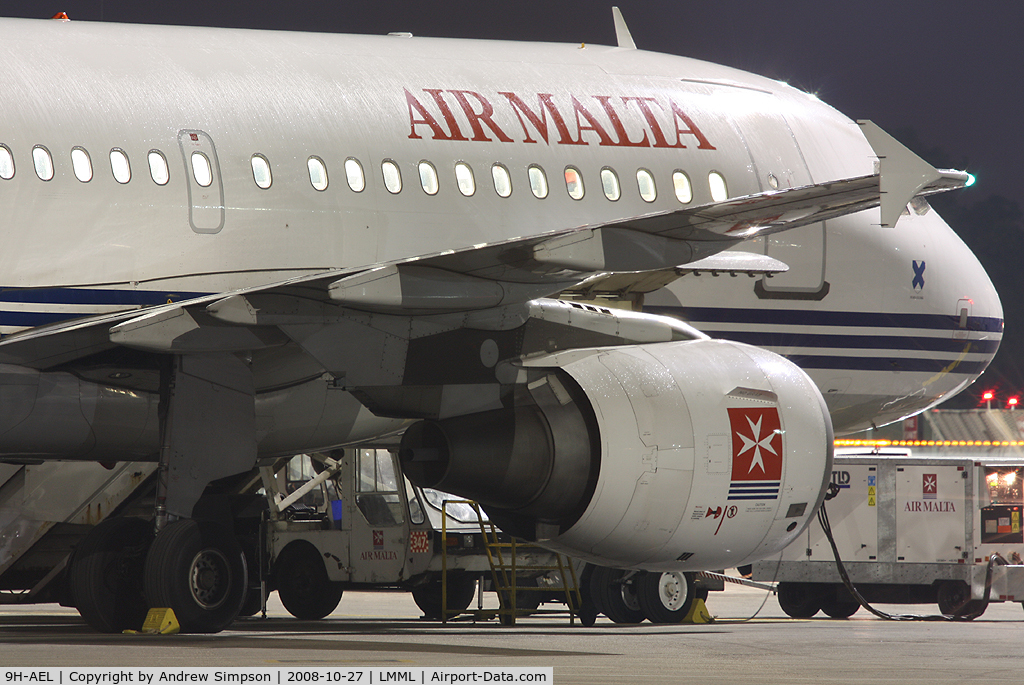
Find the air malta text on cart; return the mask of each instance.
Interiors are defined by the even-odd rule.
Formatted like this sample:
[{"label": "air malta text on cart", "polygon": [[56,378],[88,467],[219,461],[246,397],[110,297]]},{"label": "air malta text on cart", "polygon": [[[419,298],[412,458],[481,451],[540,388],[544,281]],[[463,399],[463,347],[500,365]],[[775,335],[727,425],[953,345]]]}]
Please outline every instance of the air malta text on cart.
[{"label": "air malta text on cart", "polygon": [[[1021,519],[1024,508],[1024,458],[986,455],[982,458],[918,456],[906,449],[864,450],[837,450],[831,481],[840,488],[838,495],[826,505],[838,551],[855,585],[868,602],[901,603],[937,603],[944,615],[979,616],[989,601],[1024,601],[1024,530]],[[848,617],[860,607],[842,585],[831,548],[819,525],[814,524],[782,552],[782,557],[754,564],[754,579],[779,581],[778,596],[784,612],[795,617],[810,617],[820,610],[833,617]]]}]

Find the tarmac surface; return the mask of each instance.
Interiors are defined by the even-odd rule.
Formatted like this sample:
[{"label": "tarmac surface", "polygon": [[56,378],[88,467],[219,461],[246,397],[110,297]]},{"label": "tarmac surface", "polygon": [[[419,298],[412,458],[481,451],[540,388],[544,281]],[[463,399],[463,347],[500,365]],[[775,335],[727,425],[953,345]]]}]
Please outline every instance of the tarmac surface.
[{"label": "tarmac surface", "polygon": [[[553,666],[555,684],[668,683],[740,683],[754,685],[784,683],[875,683],[1024,682],[1024,611],[1019,603],[992,604],[983,616],[972,622],[901,622],[881,620],[862,610],[846,621],[819,616],[805,621],[788,618],[766,591],[729,585],[725,592],[712,593],[707,604],[716,621],[702,625],[616,625],[601,617],[593,628],[569,624],[567,614],[519,618],[515,626],[502,626],[495,620],[440,623],[423,619],[408,593],[346,592],[337,611],[322,621],[301,621],[290,617],[273,595],[268,605],[268,618],[241,619],[221,634],[157,636],[95,634],[72,610],[53,605],[0,606],[0,667],[169,666],[375,666],[392,667],[469,666]],[[880,606],[903,613],[937,613],[937,606]]]}]

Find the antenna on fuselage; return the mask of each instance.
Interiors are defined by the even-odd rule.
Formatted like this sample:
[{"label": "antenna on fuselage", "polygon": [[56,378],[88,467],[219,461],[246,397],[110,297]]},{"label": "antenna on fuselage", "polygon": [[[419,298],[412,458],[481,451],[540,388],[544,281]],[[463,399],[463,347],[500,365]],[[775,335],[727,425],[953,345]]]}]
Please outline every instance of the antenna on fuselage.
[{"label": "antenna on fuselage", "polygon": [[612,9],[616,36],[618,47],[629,49],[637,49],[634,42],[620,10],[617,6],[613,6]]}]

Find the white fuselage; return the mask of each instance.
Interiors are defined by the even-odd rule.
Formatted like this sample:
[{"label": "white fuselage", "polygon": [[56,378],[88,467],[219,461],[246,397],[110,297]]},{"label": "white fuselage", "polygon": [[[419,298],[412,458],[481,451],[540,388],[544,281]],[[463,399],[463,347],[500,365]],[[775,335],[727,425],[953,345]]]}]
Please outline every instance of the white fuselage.
[{"label": "white fuselage", "polygon": [[[2,20],[0,56],[0,156],[9,156],[11,173],[0,174],[0,335],[66,319],[264,285],[304,274],[347,270],[720,200],[709,181],[713,172],[724,181],[729,198],[871,173],[876,158],[855,124],[808,94],[764,78],[694,60],[610,47],[146,27],[128,31],[102,24]],[[837,432],[857,430],[922,410],[976,379],[996,351],[1003,321],[998,297],[976,259],[934,211],[904,217],[894,229],[880,228],[876,209],[762,239],[747,251],[765,250],[792,268],[756,289],[752,279],[686,277],[646,301],[659,312],[682,316],[713,335],[734,336],[790,356],[810,373],[829,402]],[[274,452],[318,447],[277,438]]]}]

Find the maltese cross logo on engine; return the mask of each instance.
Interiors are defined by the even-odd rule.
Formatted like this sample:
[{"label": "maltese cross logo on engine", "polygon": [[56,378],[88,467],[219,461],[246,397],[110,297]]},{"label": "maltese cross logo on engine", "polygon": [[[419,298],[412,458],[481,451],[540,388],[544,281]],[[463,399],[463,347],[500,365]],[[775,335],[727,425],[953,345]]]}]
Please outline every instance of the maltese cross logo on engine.
[{"label": "maltese cross logo on engine", "polygon": [[774,407],[761,408],[728,408],[732,433],[733,454],[731,483],[728,499],[766,500],[777,499],[781,483],[783,460],[783,440],[778,409]]}]

